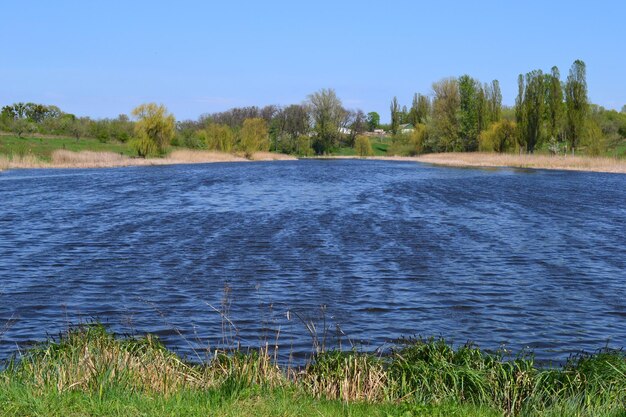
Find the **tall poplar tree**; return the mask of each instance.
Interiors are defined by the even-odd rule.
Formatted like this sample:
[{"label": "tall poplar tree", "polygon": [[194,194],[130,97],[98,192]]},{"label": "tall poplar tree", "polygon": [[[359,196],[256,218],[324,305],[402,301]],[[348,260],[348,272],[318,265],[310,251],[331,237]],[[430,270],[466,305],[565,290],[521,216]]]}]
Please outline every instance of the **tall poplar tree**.
[{"label": "tall poplar tree", "polygon": [[391,119],[391,131],[393,135],[396,135],[398,132],[401,117],[401,113],[400,108],[397,97],[394,96],[390,105]]},{"label": "tall poplar tree", "polygon": [[567,135],[573,153],[582,139],[589,108],[587,93],[586,72],[586,66],[584,62],[580,60],[576,60],[573,64],[568,75],[565,90],[565,97],[567,113]]},{"label": "tall poplar tree", "polygon": [[468,75],[464,75],[459,78],[458,82],[460,97],[460,129],[459,131],[463,149],[465,151],[475,151],[478,146],[479,122],[479,100],[478,85],[477,81]]},{"label": "tall poplar tree", "polygon": [[526,136],[527,151],[533,153],[536,147],[540,145],[542,141],[541,131],[543,118],[543,113],[545,98],[545,84],[543,74],[541,70],[535,70],[526,74],[526,85],[524,97],[524,105]]},{"label": "tall poplar tree", "polygon": [[551,70],[551,74],[547,78],[548,82],[547,91],[547,103],[548,135],[551,141],[554,137],[554,140],[558,139],[562,121],[563,111],[563,91],[560,79],[560,74],[558,69],[555,65]]}]

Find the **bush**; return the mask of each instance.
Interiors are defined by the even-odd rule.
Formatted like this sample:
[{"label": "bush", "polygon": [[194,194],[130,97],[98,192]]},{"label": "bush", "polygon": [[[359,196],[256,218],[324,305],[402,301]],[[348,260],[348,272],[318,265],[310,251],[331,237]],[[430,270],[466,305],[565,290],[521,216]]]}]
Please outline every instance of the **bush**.
[{"label": "bush", "polygon": [[370,141],[368,137],[363,135],[357,135],[355,142],[355,150],[358,156],[363,157],[374,155]]},{"label": "bush", "polygon": [[424,152],[428,137],[428,130],[425,124],[418,124],[411,133],[398,134],[393,137],[391,146],[389,147],[387,152],[391,155],[412,156],[418,155]]},{"label": "bush", "polygon": [[500,152],[500,153],[514,150],[516,146],[515,136],[516,132],[516,127],[515,123],[507,120],[503,120],[493,124],[479,135],[479,150],[489,152]]},{"label": "bush", "polygon": [[200,133],[200,137],[204,136],[205,141],[208,149],[225,152],[231,152],[234,146],[235,138],[233,131],[228,125],[211,123],[204,131]]}]

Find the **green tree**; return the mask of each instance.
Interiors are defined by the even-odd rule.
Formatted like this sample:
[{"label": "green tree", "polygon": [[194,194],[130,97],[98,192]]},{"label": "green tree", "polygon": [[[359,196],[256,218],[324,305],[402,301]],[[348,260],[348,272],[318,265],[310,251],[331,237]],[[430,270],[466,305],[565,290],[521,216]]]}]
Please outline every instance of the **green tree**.
[{"label": "green tree", "polygon": [[210,123],[204,131],[204,137],[208,149],[224,152],[232,152],[235,142],[235,136],[231,128],[227,125],[224,124]]},{"label": "green tree", "polygon": [[314,127],[315,139],[313,143],[313,148],[317,154],[322,154],[330,152],[336,146],[339,135],[339,129],[346,113],[341,102],[333,89],[323,89],[308,96],[309,107],[311,113],[311,117],[314,122]]},{"label": "green tree", "polygon": [[545,78],[541,70],[535,70],[528,73],[524,76],[520,75],[518,79],[519,89],[518,96],[516,100],[516,120],[518,128],[518,133],[519,143],[521,147],[525,147],[527,152],[532,153],[542,142],[542,125],[546,92]]},{"label": "green tree", "polygon": [[570,70],[565,87],[565,97],[567,113],[567,136],[570,143],[570,148],[575,151],[583,136],[589,108],[587,95],[586,68],[584,61],[576,60],[573,64]]},{"label": "green tree", "polygon": [[413,98],[412,105],[408,115],[408,123],[413,124],[411,125],[416,126],[419,124],[425,124],[427,120],[430,113],[430,101],[428,97],[418,93],[416,93]]},{"label": "green tree", "polygon": [[240,150],[243,151],[247,158],[250,158],[255,152],[262,151],[268,151],[270,146],[268,130],[266,121],[261,118],[253,118],[244,120],[242,128],[239,133],[240,137],[239,146]]},{"label": "green tree", "polygon": [[24,118],[17,118],[9,121],[8,125],[10,130],[15,133],[20,139],[25,132],[27,134],[36,132],[36,125],[28,119]]},{"label": "green tree", "polygon": [[83,117],[78,118],[72,115],[72,116],[67,127],[69,133],[75,138],[77,143],[81,137],[87,135],[91,121],[89,118]]},{"label": "green tree", "polygon": [[548,137],[551,138],[558,139],[562,123],[563,109],[563,91],[560,79],[560,74],[557,66],[553,66],[547,80],[547,101]]},{"label": "green tree", "polygon": [[481,108],[483,108],[484,98],[480,92],[480,84],[474,79],[468,75],[462,75],[458,81],[459,91],[460,115],[460,128],[459,132],[462,143],[462,151],[475,151],[478,147],[478,135],[480,132],[480,118]]},{"label": "green tree", "polygon": [[309,133],[310,129],[310,124],[308,111],[306,107],[302,105],[290,105],[282,109],[279,109],[272,120],[270,127],[270,136],[275,150],[279,149],[283,152],[291,153],[292,152],[297,152],[298,146],[298,138]]},{"label": "green tree", "polygon": [[416,118],[418,124],[427,124],[431,111],[431,103],[429,97],[418,93],[417,100],[417,105]]},{"label": "green tree", "polygon": [[460,94],[458,80],[454,78],[446,78],[432,84],[434,98],[433,102],[432,121],[433,130],[432,139],[435,141],[429,146],[432,150],[455,151],[460,151],[462,148],[459,139],[459,130]]},{"label": "green tree", "polygon": [[397,97],[394,96],[390,105],[391,119],[391,131],[392,135],[396,135],[398,132],[399,126],[401,122],[401,112]]},{"label": "green tree", "polygon": [[152,103],[143,104],[133,109],[132,115],[138,119],[134,127],[135,139],[132,144],[139,156],[145,157],[153,153],[163,153],[165,149],[169,144],[175,133],[175,118],[167,110],[165,106]]},{"label": "green tree", "polygon": [[380,123],[380,115],[376,112],[369,112],[367,115],[367,120],[368,132],[372,132],[379,127]]},{"label": "green tree", "polygon": [[587,119],[585,124],[584,139],[584,145],[586,145],[586,153],[593,156],[598,156],[602,154],[605,150],[605,138],[602,131],[598,125],[594,120]]},{"label": "green tree", "polygon": [[485,88],[485,95],[488,105],[489,122],[494,123],[500,121],[502,116],[502,95],[500,87],[498,80],[493,80],[490,85]]},{"label": "green tree", "polygon": [[374,155],[370,141],[368,137],[364,135],[358,135],[355,140],[355,150],[358,156],[363,157]]},{"label": "green tree", "polygon": [[500,152],[500,153],[514,150],[516,143],[516,128],[515,123],[507,120],[502,120],[491,125],[488,129],[481,132],[479,139],[479,148],[481,151],[494,152]]}]

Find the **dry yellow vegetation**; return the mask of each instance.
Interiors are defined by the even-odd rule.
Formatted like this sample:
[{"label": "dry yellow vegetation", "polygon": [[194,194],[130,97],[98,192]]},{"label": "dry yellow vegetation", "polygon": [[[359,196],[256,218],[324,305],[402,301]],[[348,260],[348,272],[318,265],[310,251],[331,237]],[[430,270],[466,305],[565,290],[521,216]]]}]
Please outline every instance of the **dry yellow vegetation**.
[{"label": "dry yellow vegetation", "polygon": [[7,169],[42,168],[100,168],[113,167],[185,164],[223,162],[265,161],[280,160],[296,160],[294,156],[264,152],[258,152],[253,154],[250,159],[230,153],[215,151],[187,150],[177,150],[163,158],[133,158],[113,152],[104,152],[84,151],[76,152],[65,150],[56,150],[52,153],[50,163],[31,155],[8,157],[0,155],[0,170]]},{"label": "dry yellow vegetation", "polygon": [[429,154],[416,157],[417,161],[443,165],[461,166],[496,167],[510,167],[548,169],[603,172],[614,173],[626,173],[626,160],[606,157],[577,156],[569,155],[553,155],[515,154],[483,153],[439,153],[437,154]]}]

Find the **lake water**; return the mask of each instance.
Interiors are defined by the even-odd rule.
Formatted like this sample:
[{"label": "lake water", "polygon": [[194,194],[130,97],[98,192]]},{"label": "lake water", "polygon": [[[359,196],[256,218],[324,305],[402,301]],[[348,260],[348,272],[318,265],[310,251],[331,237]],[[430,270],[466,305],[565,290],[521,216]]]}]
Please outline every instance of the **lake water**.
[{"label": "lake water", "polygon": [[456,169],[401,162],[342,160],[263,162],[83,170],[25,170],[0,173],[0,358],[6,358],[19,347],[59,334],[69,325],[96,319],[120,333],[156,333],[170,348],[193,359],[205,348],[226,342],[252,346],[277,337],[283,351],[300,358],[311,351],[313,339],[306,325],[330,346],[353,344],[371,351],[400,336],[443,336],[458,345],[470,340],[484,348],[533,349],[540,360],[562,361],[571,353],[610,346],[626,348],[626,175],[553,171]]}]

